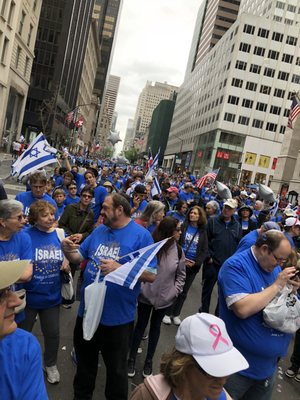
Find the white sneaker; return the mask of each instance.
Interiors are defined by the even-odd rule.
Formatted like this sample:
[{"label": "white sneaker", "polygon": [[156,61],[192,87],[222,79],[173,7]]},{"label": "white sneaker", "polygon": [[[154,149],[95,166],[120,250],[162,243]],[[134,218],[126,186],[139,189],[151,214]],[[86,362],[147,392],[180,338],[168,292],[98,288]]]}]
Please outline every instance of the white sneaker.
[{"label": "white sneaker", "polygon": [[174,318],[173,316],[173,321],[174,325],[175,325],[179,326],[181,323],[181,321],[180,316],[175,316]]},{"label": "white sneaker", "polygon": [[60,375],[56,365],[50,367],[46,367],[45,365],[44,369],[46,373],[47,379],[48,382],[52,384],[59,383],[60,381]]},{"label": "white sneaker", "polygon": [[162,321],[163,323],[167,325],[171,325],[171,321],[172,323],[170,316],[166,315],[165,315]]}]

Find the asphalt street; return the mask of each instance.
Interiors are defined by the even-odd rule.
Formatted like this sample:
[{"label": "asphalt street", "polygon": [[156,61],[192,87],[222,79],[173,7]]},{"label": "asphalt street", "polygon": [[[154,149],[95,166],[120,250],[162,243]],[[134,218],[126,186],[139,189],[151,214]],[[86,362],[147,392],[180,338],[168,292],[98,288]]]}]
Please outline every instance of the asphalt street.
[{"label": "asphalt street", "polygon": [[[47,389],[50,400],[73,400],[72,383],[75,371],[75,366],[72,361],[70,355],[72,348],[72,341],[73,331],[78,305],[78,301],[69,309],[65,309],[61,306],[60,325],[60,344],[58,358],[58,366],[61,376],[61,382],[56,385],[51,385],[47,383]],[[300,400],[300,383],[286,377],[283,372],[289,365],[289,358],[292,351],[292,347],[293,343],[291,343],[288,356],[280,362],[278,370],[276,385],[272,400]],[[162,324],[161,335],[153,365],[154,373],[159,373],[159,360],[162,353],[170,350],[173,346],[177,327],[173,325],[167,326]],[[10,178],[4,179],[10,174],[11,157],[2,153],[0,156],[0,178],[4,180],[4,185],[10,198],[14,198],[15,194],[24,190],[25,186]],[[199,306],[201,294],[201,273],[200,271],[191,288],[186,302],[183,308],[182,317],[185,317],[197,312]],[[129,385],[130,391],[137,385],[142,382],[142,371],[145,353],[148,340],[144,340],[141,345],[143,352],[137,356],[136,375],[133,379],[129,379]],[[99,367],[94,399],[104,400],[105,368],[100,355],[99,360]],[[37,337],[43,348],[43,341],[38,320],[33,332]],[[217,298],[217,290],[215,289],[212,300],[211,310],[215,309]]]}]

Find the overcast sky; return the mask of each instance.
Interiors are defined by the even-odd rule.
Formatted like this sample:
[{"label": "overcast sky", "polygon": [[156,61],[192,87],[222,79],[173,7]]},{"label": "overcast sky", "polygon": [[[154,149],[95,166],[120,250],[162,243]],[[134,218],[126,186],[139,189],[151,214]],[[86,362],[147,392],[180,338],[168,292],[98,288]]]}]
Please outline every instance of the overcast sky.
[{"label": "overcast sky", "polygon": [[[119,76],[121,79],[116,108],[118,114],[117,129],[120,133],[120,137],[124,140],[128,119],[134,117],[139,95],[146,84],[146,80],[152,81],[165,82],[179,87],[183,81],[195,23],[198,10],[202,0],[123,0],[123,4],[111,69],[111,74]],[[122,150],[123,142],[118,145],[118,150]]]}]

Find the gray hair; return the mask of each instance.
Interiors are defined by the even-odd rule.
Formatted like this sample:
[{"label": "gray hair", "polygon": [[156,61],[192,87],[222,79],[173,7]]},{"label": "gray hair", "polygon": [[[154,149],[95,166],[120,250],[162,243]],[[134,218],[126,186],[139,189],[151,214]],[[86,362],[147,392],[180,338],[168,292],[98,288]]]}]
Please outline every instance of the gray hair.
[{"label": "gray hair", "polygon": [[213,200],[209,201],[206,205],[208,205],[212,206],[215,210],[216,212],[219,208],[219,205],[217,201]]},{"label": "gray hair", "polygon": [[13,200],[7,199],[5,200],[1,200],[0,203],[0,219],[6,219],[10,218],[13,213],[22,211],[23,209],[23,204],[20,202],[16,200]]},{"label": "gray hair", "polygon": [[149,201],[141,216],[142,219],[148,221],[149,225],[151,225],[154,221],[154,215],[163,210],[164,210],[165,206],[163,203],[157,200],[151,200],[153,201]]}]

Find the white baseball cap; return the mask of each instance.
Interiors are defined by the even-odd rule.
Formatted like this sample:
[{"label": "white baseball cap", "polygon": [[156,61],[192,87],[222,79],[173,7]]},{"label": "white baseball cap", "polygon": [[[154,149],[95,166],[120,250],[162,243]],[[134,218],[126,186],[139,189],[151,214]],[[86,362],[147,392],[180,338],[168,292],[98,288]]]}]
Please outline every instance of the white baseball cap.
[{"label": "white baseball cap", "polygon": [[286,219],[285,222],[284,226],[286,227],[299,226],[300,224],[300,220],[299,222],[298,218],[294,217],[290,217]]},{"label": "white baseball cap", "polygon": [[1,261],[0,264],[0,290],[8,287],[17,282],[24,272],[26,267],[30,262],[30,260],[18,260],[14,261]]},{"label": "white baseball cap", "polygon": [[198,313],[183,320],[178,329],[175,339],[175,348],[182,353],[192,355],[201,368],[210,375],[216,377],[223,377],[228,376],[237,372],[248,368],[249,364],[240,352],[234,347],[228,334],[224,323],[221,319],[206,313]]}]

